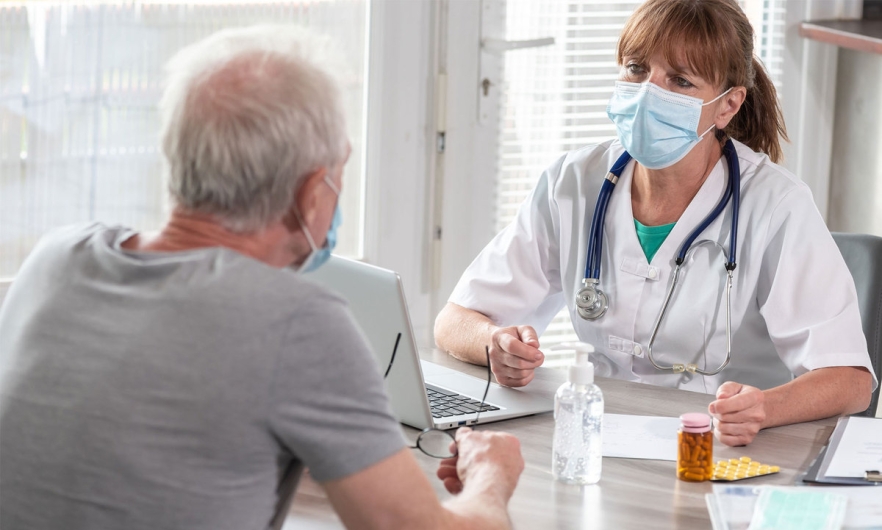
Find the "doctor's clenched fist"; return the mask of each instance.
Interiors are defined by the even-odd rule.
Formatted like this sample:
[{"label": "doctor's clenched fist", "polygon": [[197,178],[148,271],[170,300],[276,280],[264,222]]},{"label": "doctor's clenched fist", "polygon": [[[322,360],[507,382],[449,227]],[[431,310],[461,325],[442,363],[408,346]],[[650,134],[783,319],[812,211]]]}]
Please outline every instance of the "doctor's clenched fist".
[{"label": "doctor's clenched fist", "polygon": [[531,326],[521,325],[523,326],[498,327],[491,333],[490,359],[491,369],[500,384],[511,387],[518,387],[527,385],[534,378],[534,370],[544,362],[544,355],[539,349],[539,342],[537,333]]},{"label": "doctor's clenched fist", "polygon": [[709,404],[708,411],[716,419],[715,434],[722,443],[731,446],[739,446],[749,444],[763,427],[766,417],[764,393],[758,388],[730,381],[722,384],[716,392],[717,399]]},{"label": "doctor's clenched fist", "polygon": [[498,326],[488,316],[452,303],[448,302],[436,319],[434,330],[436,344],[451,355],[461,360],[480,365],[486,365],[488,348],[491,369],[500,384],[512,387],[519,387],[527,384],[534,378],[534,370],[544,362],[544,355],[539,349],[538,335],[533,327],[525,325],[515,326]]}]

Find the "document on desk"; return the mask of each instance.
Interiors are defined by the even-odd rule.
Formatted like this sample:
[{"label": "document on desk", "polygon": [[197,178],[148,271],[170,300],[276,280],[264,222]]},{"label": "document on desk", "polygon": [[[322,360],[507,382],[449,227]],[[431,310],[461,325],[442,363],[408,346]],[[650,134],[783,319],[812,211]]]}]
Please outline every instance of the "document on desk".
[{"label": "document on desk", "polygon": [[859,417],[849,417],[840,419],[836,429],[834,435],[841,434],[836,441],[831,439],[831,445],[835,450],[823,474],[827,477],[843,477],[862,478],[867,470],[875,470],[882,471],[882,419]]},{"label": "document on desk", "polygon": [[677,451],[677,433],[680,426],[680,418],[613,414],[604,414],[602,430],[602,453],[604,457],[644,459],[676,461]]}]

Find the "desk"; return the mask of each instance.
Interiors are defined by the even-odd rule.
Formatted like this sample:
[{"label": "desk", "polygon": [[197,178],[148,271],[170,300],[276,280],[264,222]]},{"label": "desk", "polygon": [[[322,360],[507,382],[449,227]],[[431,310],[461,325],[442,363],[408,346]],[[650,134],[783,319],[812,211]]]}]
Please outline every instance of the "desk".
[{"label": "desk", "polygon": [[[479,426],[479,430],[503,430],[520,437],[526,467],[508,508],[516,529],[558,528],[617,529],[647,528],[710,529],[704,495],[711,492],[712,483],[686,483],[675,479],[675,462],[609,458],[604,458],[601,482],[597,485],[581,487],[561,484],[553,480],[550,467],[552,447],[553,418],[550,413]],[[835,418],[765,430],[747,447],[731,448],[716,442],[714,448],[714,460],[746,455],[761,462],[780,465],[780,473],[739,483],[792,485],[800,473],[804,471],[830,435],[835,425]],[[598,383],[604,394],[606,412],[643,415],[675,416],[692,411],[704,411],[713,399],[710,395],[608,379],[599,378]],[[296,494],[286,528],[342,528],[319,486],[305,478]],[[552,395],[567,376],[563,370],[540,368],[530,386]],[[485,370],[458,361],[437,350],[423,350],[420,355],[425,359],[481,377]],[[450,496],[435,477],[437,461],[416,452],[416,457],[442,500]],[[404,428],[412,440],[417,433],[416,429]]]}]

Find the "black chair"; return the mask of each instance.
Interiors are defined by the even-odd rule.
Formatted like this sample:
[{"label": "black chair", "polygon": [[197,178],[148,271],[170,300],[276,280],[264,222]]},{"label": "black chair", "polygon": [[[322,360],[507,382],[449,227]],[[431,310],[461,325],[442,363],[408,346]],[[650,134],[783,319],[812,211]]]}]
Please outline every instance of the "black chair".
[{"label": "black chair", "polygon": [[[832,233],[833,237],[841,252],[846,264],[854,279],[858,297],[863,329],[866,338],[871,361],[878,379],[882,381],[882,238],[872,235],[844,233]],[[870,406],[862,415],[875,416],[880,395],[880,388],[877,388],[872,397]]]}]

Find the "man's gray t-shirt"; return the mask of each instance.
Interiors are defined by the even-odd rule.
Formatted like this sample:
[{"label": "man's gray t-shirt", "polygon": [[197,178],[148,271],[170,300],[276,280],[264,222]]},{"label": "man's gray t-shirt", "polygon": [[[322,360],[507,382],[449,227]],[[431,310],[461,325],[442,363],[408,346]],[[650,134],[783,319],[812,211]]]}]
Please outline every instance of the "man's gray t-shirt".
[{"label": "man's gray t-shirt", "polygon": [[402,434],[386,400],[378,367],[342,299],[289,270],[276,269],[227,249],[212,248],[176,253],[134,253],[119,249],[133,231],[96,225],[58,230],[43,239],[22,267],[0,311],[0,529],[232,529],[265,528],[285,500],[285,484],[302,461],[319,482],[348,476],[392,455],[404,446]]}]

